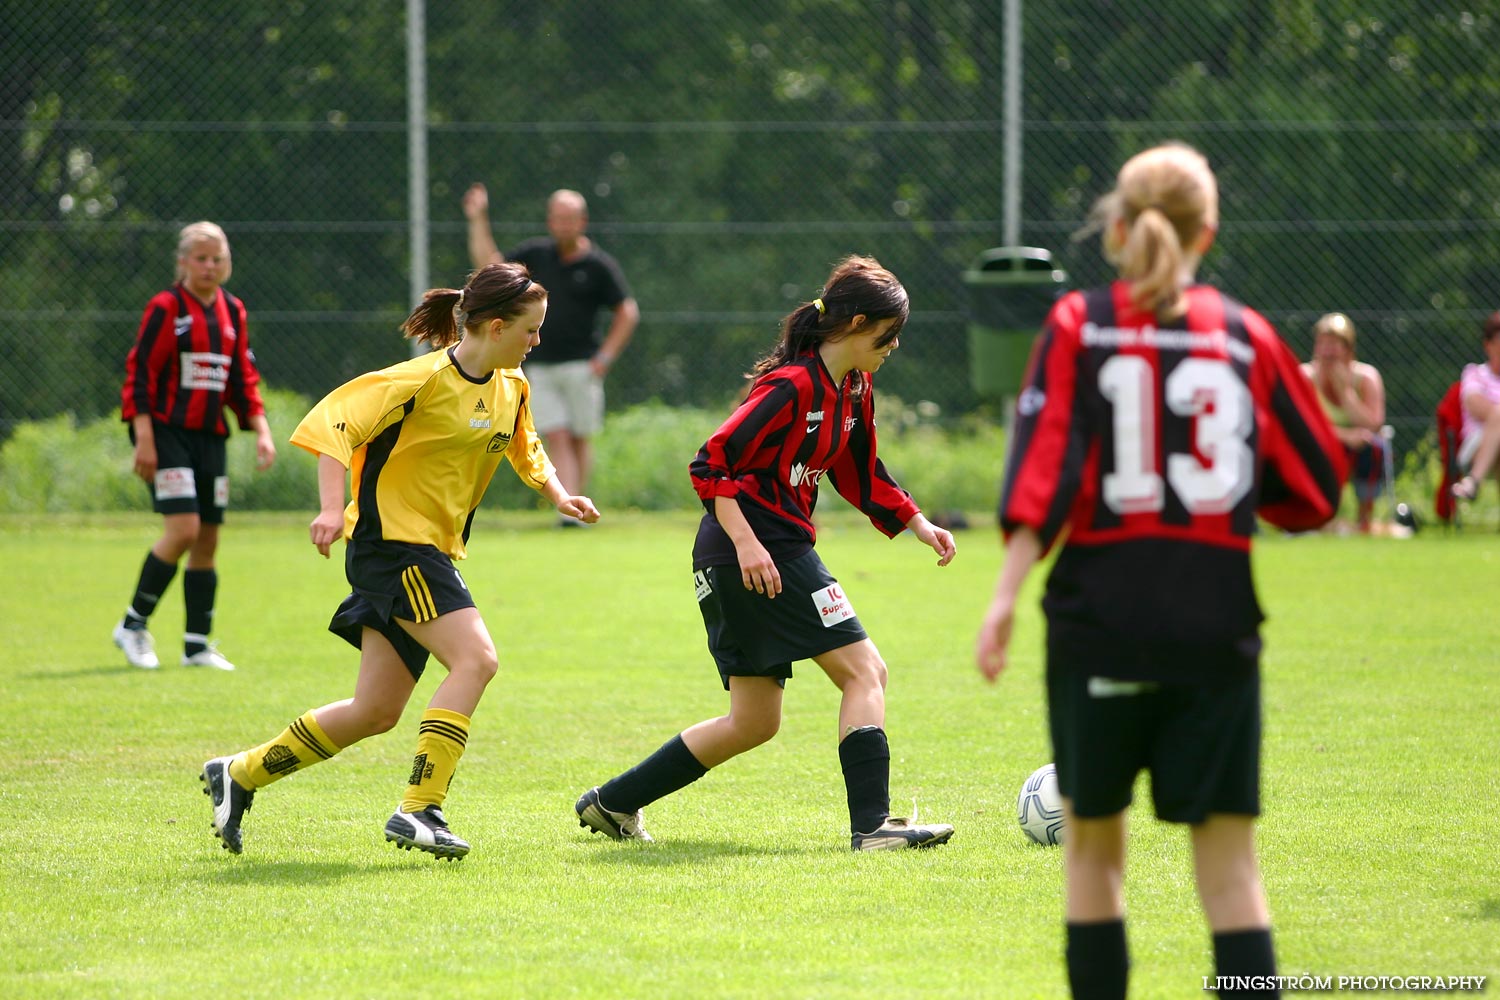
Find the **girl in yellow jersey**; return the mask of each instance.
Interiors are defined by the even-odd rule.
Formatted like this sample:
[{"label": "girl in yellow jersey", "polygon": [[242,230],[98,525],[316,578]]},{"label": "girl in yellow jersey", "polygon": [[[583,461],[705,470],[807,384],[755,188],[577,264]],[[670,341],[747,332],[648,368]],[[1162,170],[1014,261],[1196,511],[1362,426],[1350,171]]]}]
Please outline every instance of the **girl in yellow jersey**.
[{"label": "girl in yellow jersey", "polygon": [[[207,761],[201,777],[214,806],[213,829],[228,851],[242,850],[241,822],[256,789],[335,754],[365,737],[388,731],[399,720],[431,653],[449,670],[422,717],[414,763],[400,806],[385,825],[386,840],[448,859],[464,857],[471,846],[450,832],[441,808],[468,735],[470,718],[498,665],[494,644],[452,560],[463,558],[472,517],[502,457],[563,515],[591,523],[600,517],[592,501],[563,489],[534,429],[521,362],[538,341],[548,296],[519,263],[499,263],[478,270],[462,290],[430,290],[402,327],[408,336],[434,348],[431,353],[352,380],[321,400],[296,428],[291,441],[317,455],[321,511],[310,525],[310,540],[326,558],[337,538],[346,539],[346,573],[352,589],[328,627],[362,651],[353,697],[308,711],[272,740],[240,753]],[[346,468],[354,498],[345,506]]]}]

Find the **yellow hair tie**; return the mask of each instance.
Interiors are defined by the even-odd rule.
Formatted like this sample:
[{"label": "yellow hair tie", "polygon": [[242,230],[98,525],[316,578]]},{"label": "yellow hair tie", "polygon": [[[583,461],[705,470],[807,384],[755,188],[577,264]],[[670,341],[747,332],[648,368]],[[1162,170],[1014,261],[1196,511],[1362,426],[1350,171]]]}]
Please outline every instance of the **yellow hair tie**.
[{"label": "yellow hair tie", "polygon": [[825,305],[821,297],[813,299],[812,303],[820,315],[824,314],[826,311]]}]

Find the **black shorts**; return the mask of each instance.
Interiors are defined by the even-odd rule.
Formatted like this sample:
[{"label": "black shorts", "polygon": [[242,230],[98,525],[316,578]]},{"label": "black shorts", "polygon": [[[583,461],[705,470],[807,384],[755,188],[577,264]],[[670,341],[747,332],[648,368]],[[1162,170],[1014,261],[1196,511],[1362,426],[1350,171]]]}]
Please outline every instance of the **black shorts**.
[{"label": "black shorts", "polygon": [[153,422],[154,438],[157,455],[157,469],[151,489],[154,510],[161,514],[196,513],[202,523],[223,524],[229,497],[226,438],[211,433]]},{"label": "black shorts", "polygon": [[708,645],[726,690],[731,676],[775,677],[782,685],[792,674],[792,663],[869,638],[840,587],[813,549],[778,566],[783,591],[773,599],[745,587],[738,565],[710,566],[695,572],[694,579],[699,608],[707,631]]},{"label": "black shorts", "polygon": [[418,623],[434,620],[444,614],[475,606],[467,587],[450,558],[434,546],[382,541],[364,542],[349,541],[346,547],[346,576],[353,591],[336,610],[328,629],[359,649],[362,644],[362,629],[367,626],[388,638],[415,679],[420,679],[430,653],[397,623],[397,619]]},{"label": "black shorts", "polygon": [[1060,791],[1071,800],[1076,816],[1101,818],[1120,812],[1131,803],[1134,783],[1141,768],[1149,771],[1156,817],[1169,822],[1198,823],[1215,813],[1259,816],[1259,764],[1261,732],[1259,671],[1238,672],[1211,683],[1111,679],[1100,672],[1049,664],[1047,674],[1049,720]]}]

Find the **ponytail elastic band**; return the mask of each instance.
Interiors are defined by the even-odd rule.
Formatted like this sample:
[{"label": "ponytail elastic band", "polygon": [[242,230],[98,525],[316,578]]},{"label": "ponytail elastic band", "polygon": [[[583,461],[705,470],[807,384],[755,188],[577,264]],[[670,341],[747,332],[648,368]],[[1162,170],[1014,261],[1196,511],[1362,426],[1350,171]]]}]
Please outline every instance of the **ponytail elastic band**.
[{"label": "ponytail elastic band", "polygon": [[822,298],[820,297],[815,299],[811,302],[820,315],[825,314],[826,310],[825,304]]}]

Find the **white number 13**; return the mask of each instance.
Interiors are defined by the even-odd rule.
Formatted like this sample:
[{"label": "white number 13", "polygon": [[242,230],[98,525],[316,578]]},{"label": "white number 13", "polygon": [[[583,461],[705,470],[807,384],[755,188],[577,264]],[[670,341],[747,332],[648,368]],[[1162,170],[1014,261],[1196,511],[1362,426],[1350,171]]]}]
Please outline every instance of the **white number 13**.
[{"label": "white number 13", "polygon": [[[1166,456],[1166,481],[1190,514],[1218,514],[1230,511],[1246,494],[1253,482],[1253,456],[1246,443],[1253,418],[1253,404],[1247,387],[1224,360],[1190,358],[1180,362],[1165,381],[1165,405],[1173,415],[1193,419],[1195,448],[1209,464],[1190,454],[1173,453]],[[1163,478],[1157,468],[1158,434],[1155,421],[1157,411],[1152,366],[1142,357],[1117,354],[1104,363],[1099,372],[1099,390],[1113,405],[1114,470],[1103,476],[1102,497],[1109,509],[1121,514],[1161,511],[1164,505]]]}]

